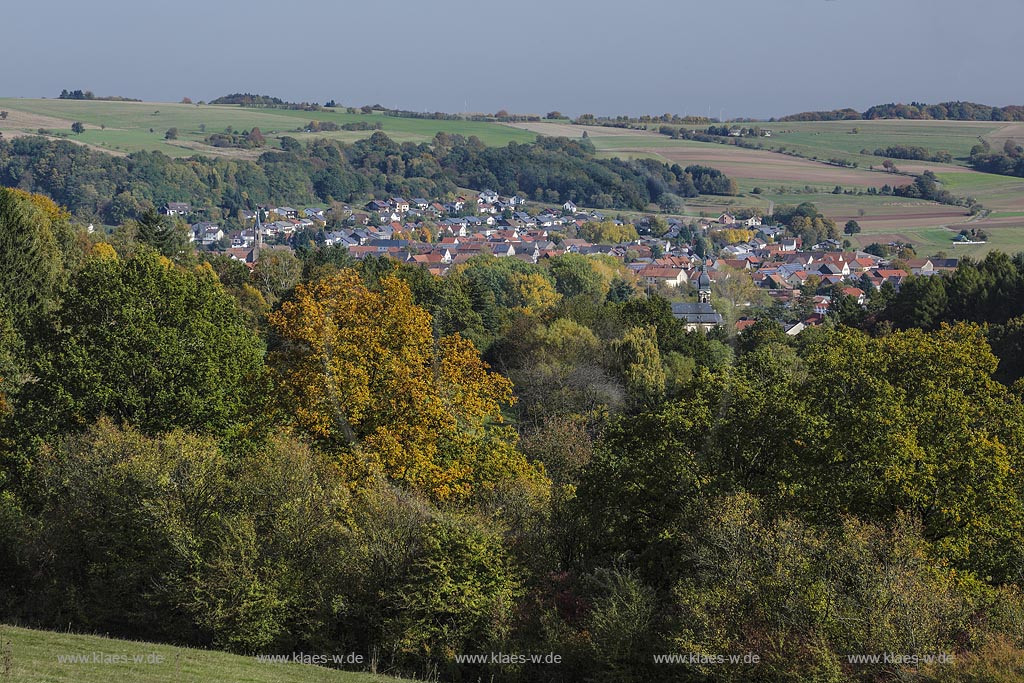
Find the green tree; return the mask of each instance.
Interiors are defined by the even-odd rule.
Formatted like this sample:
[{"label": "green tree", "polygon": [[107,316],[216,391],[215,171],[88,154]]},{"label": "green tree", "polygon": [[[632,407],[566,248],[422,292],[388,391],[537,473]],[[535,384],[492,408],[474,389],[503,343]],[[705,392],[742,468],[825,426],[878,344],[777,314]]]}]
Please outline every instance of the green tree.
[{"label": "green tree", "polygon": [[161,215],[153,209],[148,209],[138,219],[136,225],[136,239],[142,244],[148,245],[165,257],[180,261],[192,253],[187,227],[182,223]]},{"label": "green tree", "polygon": [[614,344],[613,349],[617,355],[619,364],[625,380],[626,387],[634,404],[638,406],[654,406],[663,398],[665,390],[666,376],[658,346],[655,329],[651,327],[633,327],[623,337]]},{"label": "green tree", "polygon": [[550,268],[556,284],[556,290],[565,297],[586,296],[597,298],[605,296],[605,284],[603,279],[587,256],[569,253],[552,260]]},{"label": "green tree", "polygon": [[303,264],[290,250],[280,249],[264,249],[261,254],[253,270],[253,279],[257,287],[270,302],[276,302],[285,296],[299,283],[302,273]]},{"label": "green tree", "polygon": [[5,310],[16,330],[23,330],[34,316],[52,311],[57,304],[71,268],[79,257],[75,232],[70,223],[70,216],[49,199],[17,190],[0,188],[0,262],[4,263],[0,271],[0,310]]},{"label": "green tree", "polygon": [[174,140],[178,139],[178,130],[175,126],[167,130],[164,136],[166,140]]},{"label": "green tree", "polygon": [[148,250],[129,260],[91,258],[75,276],[61,306],[31,344],[36,380],[24,395],[18,419],[36,433],[82,428],[102,414],[137,426],[149,434],[180,426],[202,431],[223,431],[243,415],[252,398],[250,385],[262,372],[262,344],[245,324],[245,317],[232,297],[222,289],[211,269],[185,270]]},{"label": "green tree", "polygon": [[846,223],[844,227],[844,233],[851,236],[857,234],[861,232],[861,227],[857,221],[853,219],[849,219]]},{"label": "green tree", "polygon": [[85,127],[83,123],[75,121],[77,122],[72,123],[71,129],[73,133],[77,134],[81,134],[85,131]]}]

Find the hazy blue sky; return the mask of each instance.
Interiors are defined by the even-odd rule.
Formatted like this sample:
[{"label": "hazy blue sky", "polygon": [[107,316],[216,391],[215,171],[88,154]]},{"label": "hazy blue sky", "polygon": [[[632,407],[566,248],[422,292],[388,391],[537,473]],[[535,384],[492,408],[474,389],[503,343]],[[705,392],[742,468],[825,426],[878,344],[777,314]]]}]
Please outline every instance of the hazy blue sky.
[{"label": "hazy blue sky", "polygon": [[375,103],[417,110],[546,112],[555,108],[567,113],[694,113],[765,117],[811,109],[867,106],[890,101],[940,101],[959,99],[1002,105],[1024,103],[1024,78],[1019,57],[1024,0],[619,0],[494,2],[490,0],[290,0],[179,0],[175,2],[34,0],[8,3],[0,12],[5,29],[0,67],[0,96],[55,97],[63,87],[153,100],[208,99],[234,91],[262,92],[291,100],[325,101],[332,98],[349,106]]}]

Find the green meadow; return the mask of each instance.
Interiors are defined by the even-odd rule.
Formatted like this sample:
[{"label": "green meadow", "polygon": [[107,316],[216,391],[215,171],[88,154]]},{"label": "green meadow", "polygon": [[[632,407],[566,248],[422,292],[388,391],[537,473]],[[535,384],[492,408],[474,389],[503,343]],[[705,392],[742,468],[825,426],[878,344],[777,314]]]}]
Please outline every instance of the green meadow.
[{"label": "green meadow", "polygon": [[[0,681],[16,683],[402,683],[401,679],[361,672],[348,672],[302,663],[266,663],[249,656],[92,636],[50,632],[0,625]],[[306,653],[331,655],[339,653]]]},{"label": "green meadow", "polygon": [[310,120],[328,121],[340,124],[360,122],[381,125],[383,131],[398,142],[427,142],[438,132],[477,137],[487,145],[504,145],[512,141],[531,142],[537,137],[534,133],[495,123],[468,121],[449,121],[393,117],[380,114],[352,114],[336,109],[312,112],[242,107],[231,105],[205,105],[168,103],[33,99],[0,99],[0,109],[59,120],[65,127],[59,128],[55,122],[28,120],[21,132],[34,133],[39,128],[70,133],[70,122],[78,121],[87,125],[87,131],[73,139],[117,152],[131,152],[145,149],[161,151],[176,156],[190,156],[199,150],[163,140],[167,129],[177,128],[180,141],[200,143],[211,133],[259,127],[272,146],[280,136],[289,135],[300,139],[308,137],[328,137],[350,142],[371,136],[373,131],[345,131],[318,133],[313,136],[300,132]]}]

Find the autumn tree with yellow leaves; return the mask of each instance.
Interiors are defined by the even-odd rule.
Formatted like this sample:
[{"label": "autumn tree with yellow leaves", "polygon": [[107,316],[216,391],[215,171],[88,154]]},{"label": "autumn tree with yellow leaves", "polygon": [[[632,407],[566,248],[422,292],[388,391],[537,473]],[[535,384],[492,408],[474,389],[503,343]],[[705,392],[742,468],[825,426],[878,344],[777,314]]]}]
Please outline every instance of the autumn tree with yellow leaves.
[{"label": "autumn tree with yellow leaves", "polygon": [[460,502],[515,479],[541,486],[545,478],[516,451],[514,430],[502,424],[501,406],[513,402],[511,382],[488,369],[471,343],[458,335],[433,338],[429,313],[415,305],[409,287],[393,275],[383,278],[378,292],[365,286],[355,272],[349,269],[295,289],[295,296],[269,317],[277,341],[269,359],[295,426],[339,454],[354,485],[376,474],[419,491],[440,502]]}]

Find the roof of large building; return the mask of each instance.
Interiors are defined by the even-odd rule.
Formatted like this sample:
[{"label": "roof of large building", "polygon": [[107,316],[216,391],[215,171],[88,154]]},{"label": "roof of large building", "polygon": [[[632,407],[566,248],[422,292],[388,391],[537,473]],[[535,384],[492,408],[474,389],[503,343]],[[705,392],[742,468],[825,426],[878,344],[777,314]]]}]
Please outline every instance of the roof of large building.
[{"label": "roof of large building", "polygon": [[722,323],[723,319],[721,315],[708,303],[672,303],[672,313],[675,318],[683,320],[688,323],[695,324],[710,324],[717,325]]}]

